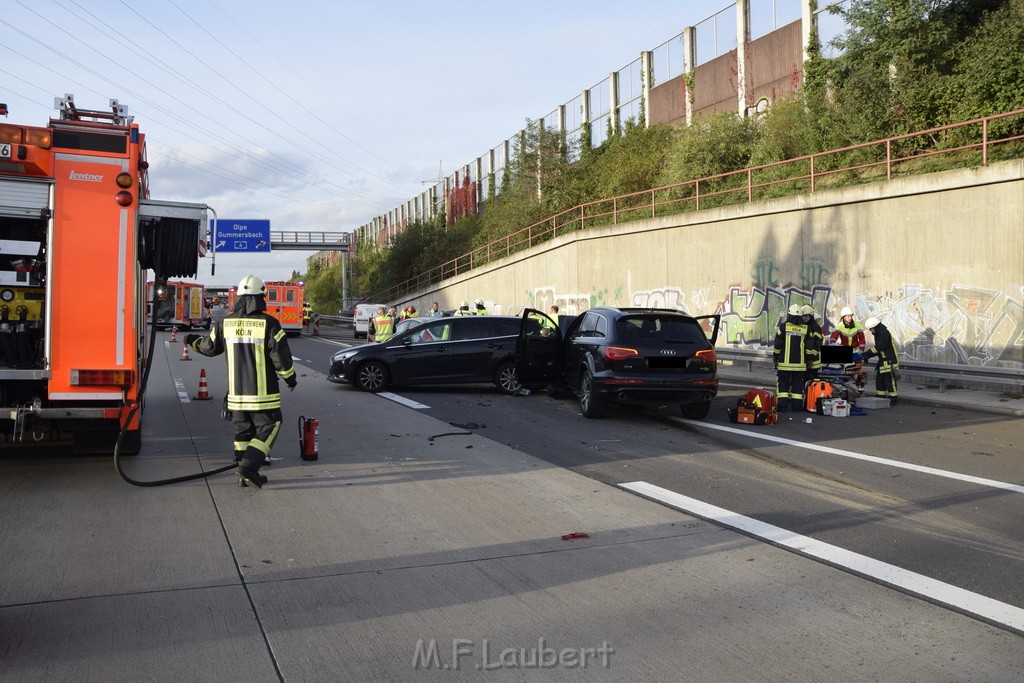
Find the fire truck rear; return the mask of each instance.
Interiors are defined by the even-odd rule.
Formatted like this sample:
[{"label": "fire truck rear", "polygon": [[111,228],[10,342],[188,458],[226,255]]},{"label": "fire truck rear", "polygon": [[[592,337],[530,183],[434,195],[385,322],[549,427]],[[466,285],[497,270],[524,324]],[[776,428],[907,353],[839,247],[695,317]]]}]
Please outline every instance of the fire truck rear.
[{"label": "fire truck rear", "polygon": [[[303,282],[265,281],[265,290],[266,313],[277,319],[288,336],[298,336],[302,333],[305,306]],[[229,311],[233,310],[237,295],[236,287],[230,287],[228,294],[227,307]]]},{"label": "fire truck rear", "polygon": [[[70,95],[56,101],[60,116],[39,127],[0,123],[0,425],[6,441],[71,437],[77,450],[112,447],[133,406],[139,401],[146,356],[146,270],[152,268],[158,280],[196,274],[201,226],[206,226],[205,205],[150,201],[144,136],[123,107],[111,99],[109,112],[78,109]],[[141,412],[136,411],[121,446],[123,452],[136,452],[141,445]]]},{"label": "fire truck rear", "polygon": [[210,329],[212,321],[212,314],[206,295],[206,287],[202,284],[177,280],[169,280],[160,286],[153,282],[147,283],[148,302],[159,301],[159,317],[153,322],[151,313],[148,317],[158,329],[168,329],[172,327],[186,330],[200,328]]}]

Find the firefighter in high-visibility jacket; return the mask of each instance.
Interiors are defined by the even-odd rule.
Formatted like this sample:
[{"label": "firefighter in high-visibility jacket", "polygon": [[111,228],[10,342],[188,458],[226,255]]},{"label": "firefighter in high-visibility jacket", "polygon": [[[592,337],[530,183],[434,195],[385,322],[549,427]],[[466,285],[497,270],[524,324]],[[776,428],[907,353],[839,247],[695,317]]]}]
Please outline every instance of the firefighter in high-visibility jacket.
[{"label": "firefighter in high-visibility jacket", "polygon": [[[862,354],[866,349],[865,335],[861,324],[854,320],[854,311],[849,307],[843,307],[840,313],[840,319],[830,337],[830,343],[839,345],[852,347],[855,354]],[[859,360],[857,355],[853,360]]]},{"label": "firefighter in high-visibility jacket", "polygon": [[387,313],[379,313],[374,319],[374,342],[383,342],[393,337],[395,325],[395,318]]},{"label": "firefighter in high-visibility jacket", "polygon": [[185,344],[206,357],[226,353],[228,374],[227,409],[231,414],[235,429],[234,456],[239,465],[239,481],[241,486],[252,486],[258,489],[267,482],[267,477],[258,473],[259,469],[270,461],[270,452],[279,433],[282,417],[278,378],[282,379],[291,391],[298,385],[286,334],[278,320],[266,313],[265,288],[263,281],[251,274],[240,281],[237,291],[238,296],[232,313],[216,324],[207,336],[192,334],[186,335]]},{"label": "firefighter in high-visibility jacket", "polygon": [[815,312],[813,306],[806,304],[801,309],[802,322],[808,327],[808,339],[807,344],[809,360],[805,381],[810,381],[818,378],[821,368],[821,349],[824,339],[822,327],[815,318]]},{"label": "firefighter in high-visibility jacket", "polygon": [[791,407],[795,411],[802,409],[805,377],[810,365],[814,350],[808,350],[808,329],[802,319],[801,307],[794,303],[788,310],[788,317],[779,323],[774,343],[774,363],[778,377],[777,386],[778,408],[779,412],[787,412]]},{"label": "firefighter in high-visibility jacket", "polygon": [[876,317],[869,317],[865,322],[865,327],[872,332],[875,344],[862,355],[865,361],[876,355],[879,359],[876,369],[876,396],[882,398],[890,398],[890,405],[896,406],[898,402],[898,391],[897,382],[900,377],[900,371],[897,354],[894,346],[891,334],[885,325]]}]

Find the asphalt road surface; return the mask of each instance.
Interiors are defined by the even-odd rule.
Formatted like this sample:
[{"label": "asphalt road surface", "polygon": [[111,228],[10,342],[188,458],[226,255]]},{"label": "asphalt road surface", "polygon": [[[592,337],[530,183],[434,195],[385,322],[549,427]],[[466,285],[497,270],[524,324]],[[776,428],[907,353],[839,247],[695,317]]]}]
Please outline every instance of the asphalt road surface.
[{"label": "asphalt road surface", "polygon": [[[601,420],[580,417],[575,397],[551,397],[541,391],[529,396],[506,397],[487,385],[392,389],[394,400],[408,399],[422,411],[459,429],[468,429],[553,464],[613,485],[641,481],[678,494],[1024,609],[1024,420],[951,409],[907,405],[840,420],[806,413],[782,414],[774,428],[730,424],[725,409],[750,387],[725,385],[709,416],[703,421],[682,420],[675,405],[656,409],[626,406],[612,410]],[[323,340],[301,339],[293,344],[327,372],[331,347],[357,343],[339,329]],[[381,399],[340,385],[336,391],[354,393],[368,402]]]}]

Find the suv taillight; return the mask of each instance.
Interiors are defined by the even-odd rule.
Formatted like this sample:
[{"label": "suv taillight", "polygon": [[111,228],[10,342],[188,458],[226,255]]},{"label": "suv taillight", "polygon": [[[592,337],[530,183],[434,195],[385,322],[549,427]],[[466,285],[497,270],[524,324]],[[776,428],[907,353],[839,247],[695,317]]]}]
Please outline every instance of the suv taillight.
[{"label": "suv taillight", "polygon": [[634,356],[638,356],[639,352],[635,349],[623,347],[609,346],[604,348],[603,354],[605,359],[611,361],[621,361]]},{"label": "suv taillight", "polygon": [[695,354],[695,358],[705,361],[709,364],[713,365],[717,365],[717,354],[715,349],[700,350]]}]

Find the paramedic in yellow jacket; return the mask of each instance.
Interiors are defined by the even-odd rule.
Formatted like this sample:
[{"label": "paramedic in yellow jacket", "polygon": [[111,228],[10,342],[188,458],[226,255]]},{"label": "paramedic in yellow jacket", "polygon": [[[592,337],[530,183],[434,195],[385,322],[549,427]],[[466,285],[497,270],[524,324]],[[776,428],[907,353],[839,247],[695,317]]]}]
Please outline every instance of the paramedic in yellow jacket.
[{"label": "paramedic in yellow jacket", "polygon": [[814,350],[809,349],[809,331],[802,319],[801,306],[794,304],[789,307],[787,318],[779,323],[774,343],[773,358],[778,377],[777,384],[778,412],[788,412],[792,406],[793,411],[801,410],[803,405],[805,376],[808,370]]},{"label": "paramedic in yellow jacket", "polygon": [[207,336],[192,334],[186,336],[185,343],[195,351],[206,356],[226,354],[228,373],[227,409],[231,412],[235,428],[234,455],[239,465],[239,485],[261,488],[268,478],[259,474],[259,468],[269,461],[272,447],[279,433],[282,417],[278,377],[292,390],[298,385],[286,335],[278,320],[266,313],[264,281],[250,274],[240,281],[237,291],[238,296],[232,313],[216,324]]}]

